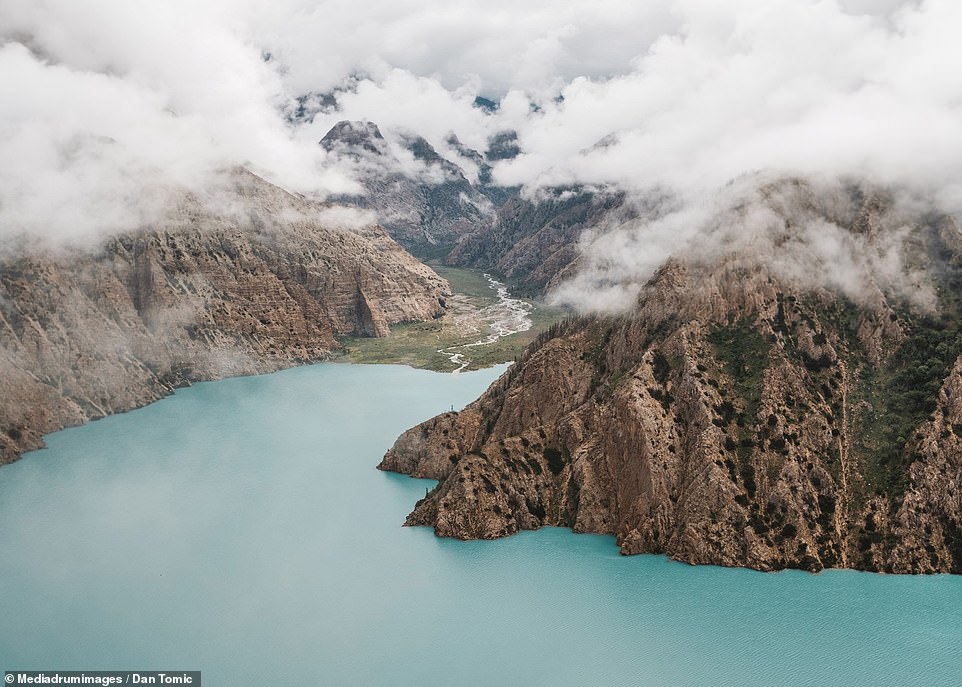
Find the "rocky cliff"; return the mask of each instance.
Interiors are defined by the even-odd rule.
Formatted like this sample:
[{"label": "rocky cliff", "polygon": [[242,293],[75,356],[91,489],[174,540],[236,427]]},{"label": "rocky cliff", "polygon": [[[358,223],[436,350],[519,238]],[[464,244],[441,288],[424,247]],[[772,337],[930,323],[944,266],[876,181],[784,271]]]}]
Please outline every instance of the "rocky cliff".
[{"label": "rocky cliff", "polygon": [[547,331],[479,400],[461,412],[443,414],[403,434],[379,467],[441,481],[408,517],[408,524],[433,526],[440,536],[490,539],[545,525],[564,525],[579,532],[614,533],[623,553],[664,553],[681,561],[762,569],[844,567],[893,572],[962,572],[962,236],[952,219],[935,213],[901,212],[890,194],[848,187],[825,192],[796,181],[766,187],[732,205],[696,243],[667,262],[642,290],[636,308],[626,316],[579,318]]},{"label": "rocky cliff", "polygon": [[12,461],[22,452],[40,446],[43,433],[149,403],[192,381],[267,371],[328,356],[340,334],[382,336],[393,322],[430,319],[441,314],[447,283],[409,255],[376,226],[345,228],[334,209],[317,206],[271,185],[249,173],[237,171],[227,187],[211,197],[178,195],[168,219],[158,226],[107,239],[97,247],[69,251],[38,245],[7,249],[0,262],[0,463]]}]

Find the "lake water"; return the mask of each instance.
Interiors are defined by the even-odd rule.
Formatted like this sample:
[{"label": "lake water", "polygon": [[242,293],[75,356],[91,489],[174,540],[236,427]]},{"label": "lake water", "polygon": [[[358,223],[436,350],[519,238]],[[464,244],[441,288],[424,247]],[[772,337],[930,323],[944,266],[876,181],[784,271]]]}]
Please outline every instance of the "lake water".
[{"label": "lake water", "polygon": [[428,483],[373,469],[399,432],[421,420],[474,399],[498,373],[498,369],[451,376],[393,366],[317,365],[264,376],[197,385],[147,408],[49,436],[48,448],[0,470],[0,669],[200,669],[207,687],[255,685],[734,685],[954,686],[962,684],[962,576],[904,577],[837,571],[815,575],[792,571],[775,574],[678,564],[657,556],[619,557],[613,538],[549,529],[492,542],[438,540],[429,529],[399,526]]}]

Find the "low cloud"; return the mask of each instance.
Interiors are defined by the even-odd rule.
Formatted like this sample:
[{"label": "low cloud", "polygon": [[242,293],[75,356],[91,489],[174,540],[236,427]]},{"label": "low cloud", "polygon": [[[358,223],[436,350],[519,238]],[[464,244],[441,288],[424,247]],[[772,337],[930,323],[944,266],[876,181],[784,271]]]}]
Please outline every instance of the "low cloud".
[{"label": "low cloud", "polygon": [[321,194],[341,182],[336,172],[323,168],[323,151],[300,140],[281,114],[286,95],[281,77],[244,38],[223,2],[191,3],[178,1],[147,6],[105,0],[81,5],[65,0],[30,2],[11,0],[0,7],[0,164],[0,238],[35,234],[57,240],[80,240],[152,221],[163,204],[167,189],[201,189],[220,173],[241,164],[294,190]]},{"label": "low cloud", "polygon": [[[713,9],[696,2],[676,3],[686,20],[679,33],[665,34],[635,61],[632,73],[601,81],[577,77],[518,130],[525,155],[501,166],[499,178],[508,183],[559,184],[577,182],[611,183],[643,188],[661,184],[685,190],[713,190],[746,173],[774,171],[788,175],[855,174],[880,183],[942,186],[947,198],[958,198],[959,187],[947,179],[962,158],[962,79],[950,66],[962,59],[962,47],[947,28],[962,24],[962,6],[940,0],[906,5],[884,17],[848,13],[838,3],[779,0],[763,3],[744,0]],[[606,137],[608,145],[594,145]]]},{"label": "low cloud", "polygon": [[[518,3],[371,2],[280,0],[179,0],[149,5],[110,0],[77,3],[70,0],[7,0],[0,8],[0,235],[5,240],[32,234],[59,240],[81,240],[151,221],[165,201],[155,198],[164,188],[199,188],[223,171],[240,164],[286,188],[320,198],[355,188],[350,177],[315,144],[329,126],[341,118],[362,118],[425,135],[437,148],[452,130],[470,146],[482,148],[495,125],[471,104],[479,92],[497,97],[509,91],[554,92],[577,73],[602,78],[629,69],[641,36],[654,40],[667,6],[646,10],[620,0],[558,8],[554,2]],[[354,86],[341,94],[338,111],[295,123],[289,119],[298,96],[333,90],[348,81]]]},{"label": "low cloud", "polygon": [[[615,227],[602,227],[583,236],[580,273],[550,293],[550,301],[586,311],[623,312],[632,309],[646,283],[669,258],[682,259],[691,269],[709,268],[719,262],[753,271],[760,264],[781,281],[801,287],[824,287],[836,290],[857,303],[869,304],[882,293],[893,294],[922,310],[933,309],[937,299],[926,267],[924,249],[915,243],[915,230],[928,220],[918,209],[931,210],[929,203],[911,195],[890,197],[884,190],[866,188],[863,184],[838,181],[808,181],[750,174],[709,195],[667,199],[659,204],[648,203],[635,219]],[[865,192],[878,200],[879,213],[870,219],[862,215]]]},{"label": "low cloud", "polygon": [[[670,210],[584,237],[584,263],[599,303],[624,303],[666,255],[691,242],[725,203],[727,184],[742,178],[853,178],[872,185],[902,188],[950,212],[962,206],[962,53],[956,30],[962,23],[962,5],[948,0],[734,0],[723,5],[690,0],[574,2],[448,2],[310,0],[178,0],[147,6],[115,0],[6,0],[0,11],[0,238],[29,234],[75,239],[149,222],[165,201],[165,189],[200,187],[239,164],[286,188],[314,197],[357,191],[354,169],[316,144],[338,119],[373,120],[385,131],[416,132],[444,154],[449,134],[480,151],[497,131],[516,131],[522,155],[495,163],[495,180],[536,194],[539,188],[573,185],[615,187],[643,198],[672,198]],[[829,226],[811,226],[812,255],[844,250]],[[297,118],[297,98],[308,94],[326,105]],[[473,105],[479,94],[499,101],[494,113]]]}]

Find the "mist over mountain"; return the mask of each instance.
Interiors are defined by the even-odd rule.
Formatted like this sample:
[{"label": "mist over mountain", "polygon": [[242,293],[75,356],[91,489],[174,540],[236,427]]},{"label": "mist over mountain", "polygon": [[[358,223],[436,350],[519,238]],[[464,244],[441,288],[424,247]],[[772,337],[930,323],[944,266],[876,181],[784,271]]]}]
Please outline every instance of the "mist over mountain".
[{"label": "mist over mountain", "polygon": [[[330,200],[373,212],[393,238],[420,257],[445,263],[493,271],[515,282],[524,292],[538,297],[566,283],[567,279],[580,272],[582,236],[606,234],[610,229],[639,218],[641,211],[635,208],[635,202],[626,203],[626,194],[613,188],[575,186],[544,188],[528,195],[522,187],[503,187],[492,182],[492,164],[520,155],[514,131],[493,134],[484,153],[466,147],[453,135],[445,141],[444,156],[419,135],[394,131],[385,136],[374,122],[340,121],[319,142],[361,181],[365,193],[333,195]],[[649,209],[663,199],[654,195],[642,204]],[[560,293],[552,296],[559,302],[575,301]],[[619,307],[613,302],[607,309]]]},{"label": "mist over mountain", "polygon": [[[689,563],[747,566],[759,569],[846,567],[889,572],[962,572],[962,423],[962,308],[962,233],[954,219],[927,208],[919,214],[898,205],[890,193],[851,185],[821,186],[783,179],[732,197],[701,217],[688,216],[695,240],[667,260],[633,293],[627,315],[571,319],[550,329],[476,402],[460,413],[444,413],[403,434],[379,467],[441,481],[411,512],[407,524],[432,526],[439,535],[465,539],[498,537],[547,525],[615,535],[623,553],[664,553]],[[591,283],[585,290],[597,297],[605,291]],[[677,217],[664,220],[677,231]]]},{"label": "mist over mountain", "polygon": [[494,214],[494,206],[487,193],[489,186],[482,180],[490,175],[490,167],[478,152],[465,147],[454,137],[446,141],[449,159],[442,157],[426,139],[414,133],[390,132],[387,140],[374,122],[340,121],[318,143],[360,182],[364,193],[332,195],[330,200],[372,210],[395,239],[417,254],[438,254],[454,245],[461,236],[489,224]]},{"label": "mist over mountain", "polygon": [[434,318],[443,312],[447,283],[408,254],[379,227],[344,209],[323,207],[289,193],[244,170],[233,171],[230,185],[209,198],[187,193],[171,201],[163,221],[145,229],[131,229],[90,248],[59,252],[43,244],[27,244],[0,256],[0,377],[5,391],[0,402],[0,465],[42,445],[41,434],[152,402],[191,382],[273,370],[328,358],[343,335],[385,336],[393,323]]},{"label": "mist over mountain", "polygon": [[[176,0],[144,7],[116,0],[6,0],[0,8],[0,248],[5,373],[22,393],[4,416],[3,458],[35,445],[44,430],[146,402],[189,380],[321,358],[336,345],[335,334],[384,335],[393,322],[432,318],[445,308],[446,284],[393,241],[424,259],[490,270],[523,290],[586,314],[549,330],[490,392],[465,414],[436,419],[401,441],[384,466],[444,480],[411,517],[450,536],[489,537],[551,523],[616,534],[624,552],[660,551],[686,560],[771,568],[840,566],[923,572],[961,569],[958,428],[962,341],[958,298],[962,196],[962,6],[949,0],[737,0],[720,5],[692,0],[496,3]],[[94,322],[116,335],[107,342],[87,336]],[[131,396],[115,381],[128,374],[140,384]],[[255,180],[238,191],[237,174]]]},{"label": "mist over mountain", "polygon": [[[316,143],[339,121],[372,121],[384,130],[402,130],[421,137],[445,158],[452,133],[465,148],[484,153],[501,132],[514,132],[512,153],[488,158],[494,183],[508,187],[614,186],[623,191],[666,192],[686,203],[699,203],[745,174],[858,179],[926,194],[948,211],[958,206],[960,79],[950,66],[959,60],[952,27],[960,25],[959,6],[946,0],[880,3],[740,0],[722,7],[666,0],[635,8],[620,2],[551,4],[372,3],[362,8],[339,2],[172,2],[140,12],[117,0],[102,0],[81,10],[67,0],[12,0],[0,8],[0,69],[5,74],[0,110],[0,225],[5,236],[27,232],[63,238],[107,231],[150,219],[158,209],[147,201],[158,187],[197,187],[239,164],[288,189],[315,197],[364,191],[354,168]],[[497,107],[477,107],[479,96]]]}]

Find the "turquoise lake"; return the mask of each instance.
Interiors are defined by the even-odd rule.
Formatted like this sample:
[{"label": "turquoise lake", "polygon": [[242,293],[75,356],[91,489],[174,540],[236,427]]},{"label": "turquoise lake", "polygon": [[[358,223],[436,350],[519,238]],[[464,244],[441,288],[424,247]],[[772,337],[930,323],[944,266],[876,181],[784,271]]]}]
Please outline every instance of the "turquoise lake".
[{"label": "turquoise lake", "polygon": [[475,399],[503,368],[451,376],[402,367],[324,364],[267,375],[196,385],[154,405],[48,436],[49,447],[0,470],[0,669],[201,669],[206,687],[258,685],[578,685],[724,686],[731,685],[956,686],[962,684],[962,576],[902,577],[842,571],[765,573],[679,564],[658,556],[621,557],[612,538],[548,529],[493,542],[439,540],[426,528],[401,528],[405,516],[431,483],[379,472],[374,467],[399,433],[422,419]]}]

